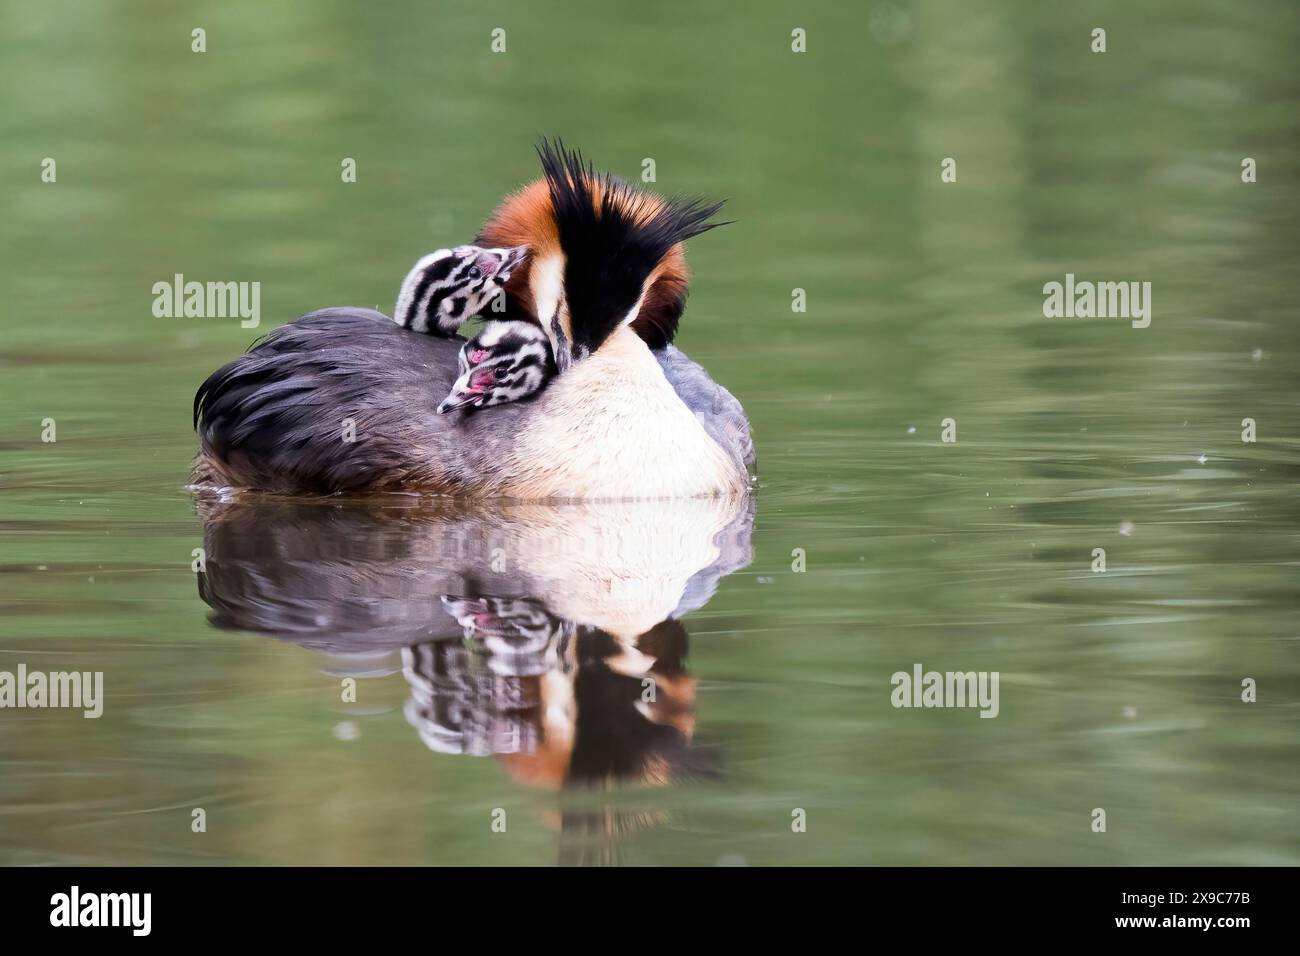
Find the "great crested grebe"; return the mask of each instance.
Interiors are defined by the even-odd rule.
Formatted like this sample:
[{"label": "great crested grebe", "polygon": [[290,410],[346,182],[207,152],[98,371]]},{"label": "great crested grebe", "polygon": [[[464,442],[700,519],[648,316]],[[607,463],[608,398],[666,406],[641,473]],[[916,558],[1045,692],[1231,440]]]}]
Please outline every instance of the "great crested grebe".
[{"label": "great crested grebe", "polygon": [[541,499],[667,498],[742,493],[754,458],[748,422],[738,401],[671,344],[688,293],[683,241],[708,229],[718,206],[694,200],[662,199],[594,169],[575,152],[544,142],[539,147],[545,177],[505,200],[482,228],[478,244],[496,249],[530,249],[506,282],[506,318],[536,323],[546,333],[559,374],[532,401],[503,404],[484,415],[436,415],[428,405],[429,392],[451,391],[458,373],[458,340],[410,334],[380,312],[355,308],[324,309],[280,327],[204,381],[195,398],[195,422],[201,436],[194,483],[295,493],[411,489],[466,496]]}]

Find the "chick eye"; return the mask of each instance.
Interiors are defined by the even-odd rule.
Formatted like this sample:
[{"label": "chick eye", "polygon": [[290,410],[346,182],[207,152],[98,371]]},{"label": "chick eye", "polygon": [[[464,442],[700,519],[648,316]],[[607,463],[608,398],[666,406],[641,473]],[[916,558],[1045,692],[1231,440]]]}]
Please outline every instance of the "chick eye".
[{"label": "chick eye", "polygon": [[478,266],[472,266],[468,273],[471,278],[479,278],[481,274]]}]

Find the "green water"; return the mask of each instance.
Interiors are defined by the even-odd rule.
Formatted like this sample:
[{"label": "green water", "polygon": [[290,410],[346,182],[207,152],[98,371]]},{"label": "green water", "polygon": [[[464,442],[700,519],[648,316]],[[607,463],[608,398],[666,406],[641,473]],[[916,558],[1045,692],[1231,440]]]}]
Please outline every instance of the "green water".
[{"label": "green water", "polygon": [[[531,3],[76,4],[7,2],[0,13],[0,386],[0,669],[103,671],[104,716],[92,721],[68,710],[0,710],[0,863],[1292,864],[1300,862],[1297,816],[1298,591],[1300,130],[1296,57],[1300,10],[1291,2],[745,4],[566,4],[562,14]],[[749,565],[717,568],[679,624],[670,619],[687,581],[715,558],[689,509],[645,523],[614,553],[581,544],[629,516],[474,512],[433,501],[197,504],[186,490],[193,388],[258,334],[233,319],[154,318],[152,284],[172,279],[260,281],[262,331],[318,306],[390,306],[405,269],[429,248],[467,240],[500,196],[537,173],[530,146],[539,134],[560,134],[603,167],[633,178],[654,158],[658,189],[728,197],[733,224],[691,244],[695,284],[679,344],[741,399],[753,419],[761,477],[751,535],[743,513],[727,538]],[[1044,318],[1041,287],[1065,277],[1152,283],[1152,322]],[[1000,713],[891,707],[891,675],[919,664],[940,671],[998,671]],[[559,636],[546,653],[493,656],[483,633],[462,634],[447,602],[489,597],[500,619]],[[450,683],[439,690],[466,754],[439,752],[419,705],[421,663],[442,653]],[[578,549],[579,561],[539,559],[521,543],[532,534]],[[605,561],[628,594],[588,594]],[[651,720],[638,705],[645,673],[664,694]],[[546,763],[577,726],[583,759]],[[485,571],[495,540],[521,565]],[[202,577],[190,568],[197,547],[215,555]],[[603,695],[565,708],[565,687]],[[792,28],[807,29],[808,53],[790,52]],[[1107,53],[1088,50],[1095,26],[1108,29]],[[206,27],[207,53],[190,52],[193,27]],[[507,52],[490,52],[492,28],[506,28]],[[1257,160],[1258,182],[1241,182],[1242,158]],[[357,182],[341,183],[342,158],[357,160]],[[940,181],[943,158],[957,159],[957,182]],[[41,183],[44,158],[56,159],[57,182]]]}]

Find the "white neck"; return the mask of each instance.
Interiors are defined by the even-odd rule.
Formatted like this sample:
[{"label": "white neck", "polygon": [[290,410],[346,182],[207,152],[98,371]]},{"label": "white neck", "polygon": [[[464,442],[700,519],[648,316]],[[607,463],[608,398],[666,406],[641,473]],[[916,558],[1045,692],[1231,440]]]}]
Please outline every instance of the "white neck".
[{"label": "white neck", "polygon": [[534,407],[536,411],[516,444],[508,472],[514,476],[500,492],[524,498],[673,498],[740,493],[746,482],[736,463],[715,443],[668,383],[651,351],[629,326],[621,326],[591,355],[551,382]]}]

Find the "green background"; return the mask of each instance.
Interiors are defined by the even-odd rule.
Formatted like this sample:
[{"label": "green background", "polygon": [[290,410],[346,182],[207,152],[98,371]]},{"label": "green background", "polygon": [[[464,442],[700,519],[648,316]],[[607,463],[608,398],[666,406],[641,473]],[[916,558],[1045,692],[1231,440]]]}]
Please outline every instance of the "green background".
[{"label": "green background", "polygon": [[[150,287],[173,277],[261,282],[262,331],[322,305],[390,307],[405,269],[429,248],[467,240],[500,196],[536,175],[535,139],[557,134],[608,170],[635,178],[651,156],[660,190],[728,198],[729,225],[691,243],[694,285],[679,344],[743,401],[753,420],[761,474],[754,561],[687,622],[699,691],[696,742],[720,757],[719,779],[615,795],[659,821],[618,838],[617,858],[638,863],[1296,864],[1300,421],[1296,420],[1300,10],[1294,2],[541,3],[45,3],[0,4],[0,667],[104,669],[110,698],[100,721],[56,711],[0,711],[0,863],[555,863],[557,794],[515,784],[494,761],[429,753],[400,714],[408,689],[399,674],[368,682],[366,712],[347,713],[319,655],[258,636],[212,630],[188,563],[202,536],[186,482],[193,388],[255,337],[232,319],[155,319]],[[918,661],[936,669],[1001,671],[1001,717],[889,707],[889,675]],[[1152,282],[1153,324],[1043,318],[1041,286],[1070,272],[1082,279]],[[488,811],[512,808],[509,835],[489,832]],[[209,809],[208,833],[190,834],[191,806]],[[808,810],[808,832],[790,833],[791,807]],[[1108,833],[1090,832],[1091,808],[1107,808]],[[938,441],[943,417],[957,419],[957,444]],[[1258,680],[1258,703],[1239,701],[1242,678]],[[1108,572],[1090,573],[1092,548],[1107,548]],[[1091,53],[1091,29],[1108,29],[1108,52]],[[1240,181],[1242,157],[1258,161],[1258,183]],[[357,159],[357,183],[340,182],[342,157]],[[57,419],[58,443],[40,443],[44,417]],[[942,158],[957,159],[958,182],[940,182]],[[792,28],[807,29],[807,53],[790,52]],[[354,720],[360,739],[336,740],[338,721]],[[1242,418],[1257,420],[1258,443],[1240,441]],[[40,182],[43,158],[57,159],[57,183]],[[202,26],[208,52],[191,53],[190,30]],[[490,52],[493,28],[506,29],[507,53]],[[793,288],[807,290],[807,313],[791,312]],[[806,550],[807,573],[791,572],[792,549]]]}]

